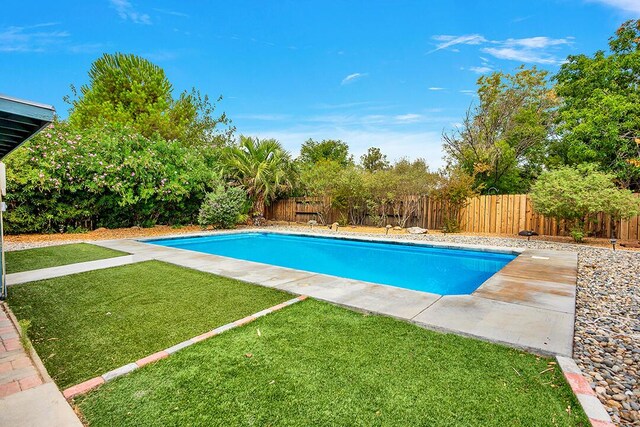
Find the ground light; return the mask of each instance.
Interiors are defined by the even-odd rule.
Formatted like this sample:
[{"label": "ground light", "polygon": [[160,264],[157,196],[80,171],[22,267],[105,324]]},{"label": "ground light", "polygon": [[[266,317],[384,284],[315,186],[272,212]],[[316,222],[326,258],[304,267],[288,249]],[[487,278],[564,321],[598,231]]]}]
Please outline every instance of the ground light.
[{"label": "ground light", "polygon": [[6,195],[6,175],[4,163],[1,162],[7,155],[34,136],[53,121],[55,113],[54,107],[29,101],[13,98],[0,94],[0,258],[1,270],[0,299],[6,299],[7,293],[5,271],[3,214],[7,207],[2,198]]}]

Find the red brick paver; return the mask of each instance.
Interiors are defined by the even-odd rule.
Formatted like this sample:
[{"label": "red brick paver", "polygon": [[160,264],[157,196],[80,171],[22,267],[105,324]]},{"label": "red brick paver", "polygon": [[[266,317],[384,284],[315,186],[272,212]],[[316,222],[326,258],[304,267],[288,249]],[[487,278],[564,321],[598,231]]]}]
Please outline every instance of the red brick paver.
[{"label": "red brick paver", "polygon": [[587,381],[581,374],[571,373],[564,373],[565,377],[575,394],[595,395],[595,394],[590,385]]},{"label": "red brick paver", "polygon": [[170,354],[165,351],[160,351],[158,352],[143,358],[135,362],[139,367],[141,367],[148,364],[165,358],[169,356],[169,355]]},{"label": "red brick paver", "polygon": [[32,361],[22,346],[19,339],[18,330],[5,311],[4,307],[0,307],[0,358],[2,362],[0,366],[0,398],[6,397],[15,393],[35,387],[43,383],[43,381]]},{"label": "red brick paver", "polygon": [[101,377],[96,377],[66,389],[62,392],[65,398],[69,399],[77,395],[85,393],[94,388],[104,383],[104,379]]}]

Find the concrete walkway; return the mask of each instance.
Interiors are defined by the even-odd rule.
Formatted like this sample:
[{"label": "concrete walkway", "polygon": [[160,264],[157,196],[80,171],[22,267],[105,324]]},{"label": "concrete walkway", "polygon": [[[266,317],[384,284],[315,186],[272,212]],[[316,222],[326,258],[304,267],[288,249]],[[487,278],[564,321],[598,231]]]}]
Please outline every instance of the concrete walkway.
[{"label": "concrete walkway", "polygon": [[[387,315],[415,323],[426,328],[469,336],[528,350],[541,354],[572,356],[577,272],[577,253],[518,249],[520,255],[470,295],[446,296],[280,267],[152,244],[134,240],[95,241],[94,244],[210,273],[216,274],[323,300],[359,310]],[[440,247],[503,251],[513,253],[514,249],[416,242],[405,243]],[[361,237],[357,240],[382,241],[386,240]]]},{"label": "concrete walkway", "polygon": [[96,270],[126,265],[147,260],[149,259],[139,255],[126,255],[122,256],[60,266],[9,274],[7,274],[6,279],[7,286],[48,279]]},{"label": "concrete walkway", "polygon": [[9,315],[3,303],[0,307],[0,426],[5,427],[81,427],[82,424],[59,390],[48,375],[37,355],[33,351],[28,355],[19,341],[19,334],[15,318]]}]

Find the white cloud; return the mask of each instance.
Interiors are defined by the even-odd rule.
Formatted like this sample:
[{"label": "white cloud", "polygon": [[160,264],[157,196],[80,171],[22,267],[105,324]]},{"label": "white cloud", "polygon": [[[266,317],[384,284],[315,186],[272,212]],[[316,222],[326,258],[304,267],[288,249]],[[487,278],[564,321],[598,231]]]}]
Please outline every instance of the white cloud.
[{"label": "white cloud", "polygon": [[512,60],[526,63],[553,64],[557,64],[561,62],[561,60],[554,56],[541,52],[536,52],[529,49],[520,49],[509,47],[503,47],[501,48],[484,48],[483,52],[487,53],[499,59]]},{"label": "white cloud", "polygon": [[43,52],[59,46],[67,41],[70,35],[67,31],[53,30],[44,30],[44,28],[48,28],[58,25],[55,23],[44,23],[30,26],[10,26],[0,31],[0,52]]},{"label": "white cloud", "polygon": [[472,34],[468,35],[455,36],[451,35],[436,35],[431,38],[439,42],[434,49],[427,53],[431,53],[457,45],[463,44],[466,45],[479,45],[488,41],[482,36],[478,34]]},{"label": "white cloud", "polygon": [[401,123],[411,123],[420,122],[423,118],[424,117],[420,114],[410,113],[407,114],[397,115],[393,117],[394,120]]},{"label": "white cloud", "polygon": [[[573,42],[573,37],[559,38],[553,38],[542,36],[515,39],[511,38],[504,40],[488,40],[481,35],[477,34],[472,35],[453,36],[451,35],[437,35],[432,38],[442,42],[433,50],[428,53],[431,53],[443,49],[462,44],[471,45],[483,45],[486,47],[481,48],[481,52],[486,53],[500,59],[518,61],[528,63],[551,64],[559,64],[563,61],[554,55],[562,46],[570,46]],[[470,70],[479,73],[484,73],[490,71],[489,62],[486,57],[480,57],[483,64],[483,67],[471,67]]]},{"label": "white cloud", "polygon": [[518,46],[531,49],[543,49],[551,46],[566,45],[570,45],[573,38],[570,37],[566,38],[555,39],[547,37],[539,36],[535,37],[516,39],[511,38],[500,43],[506,46]]},{"label": "white cloud", "polygon": [[191,16],[185,13],[167,9],[154,8],[153,10],[157,12],[165,14],[174,16],[187,18]]},{"label": "white cloud", "polygon": [[151,25],[151,19],[148,14],[138,12],[128,0],[110,0],[111,5],[117,12],[121,19],[125,20],[129,20],[136,24],[140,24]]},{"label": "white cloud", "polygon": [[367,73],[354,73],[346,76],[341,82],[342,85],[352,83],[357,80],[363,77],[367,76]]},{"label": "white cloud", "polygon": [[445,89],[446,88],[440,87],[429,87],[428,90],[433,91],[441,91]]},{"label": "white cloud", "polygon": [[636,0],[589,0],[587,1],[599,3],[605,5],[625,11],[637,14],[640,14],[640,1]]},{"label": "white cloud", "polygon": [[490,72],[494,70],[491,67],[487,66],[475,66],[468,68],[472,71],[479,74],[485,74]]}]

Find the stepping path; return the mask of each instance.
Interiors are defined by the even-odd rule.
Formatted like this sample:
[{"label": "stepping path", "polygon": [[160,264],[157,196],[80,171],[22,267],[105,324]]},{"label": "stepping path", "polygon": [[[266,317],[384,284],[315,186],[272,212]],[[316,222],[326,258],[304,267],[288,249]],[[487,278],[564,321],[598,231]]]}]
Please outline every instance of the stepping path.
[{"label": "stepping path", "polygon": [[78,426],[83,426],[78,418],[46,372],[35,352],[27,353],[21,344],[16,319],[8,313],[3,303],[0,307],[0,426],[14,427],[27,426]]},{"label": "stepping path", "polygon": [[15,285],[30,282],[65,276],[79,273],[108,268],[126,265],[143,261],[150,260],[142,255],[126,255],[117,257],[53,267],[36,270],[26,271],[17,273],[7,274],[6,279],[7,286]]}]

